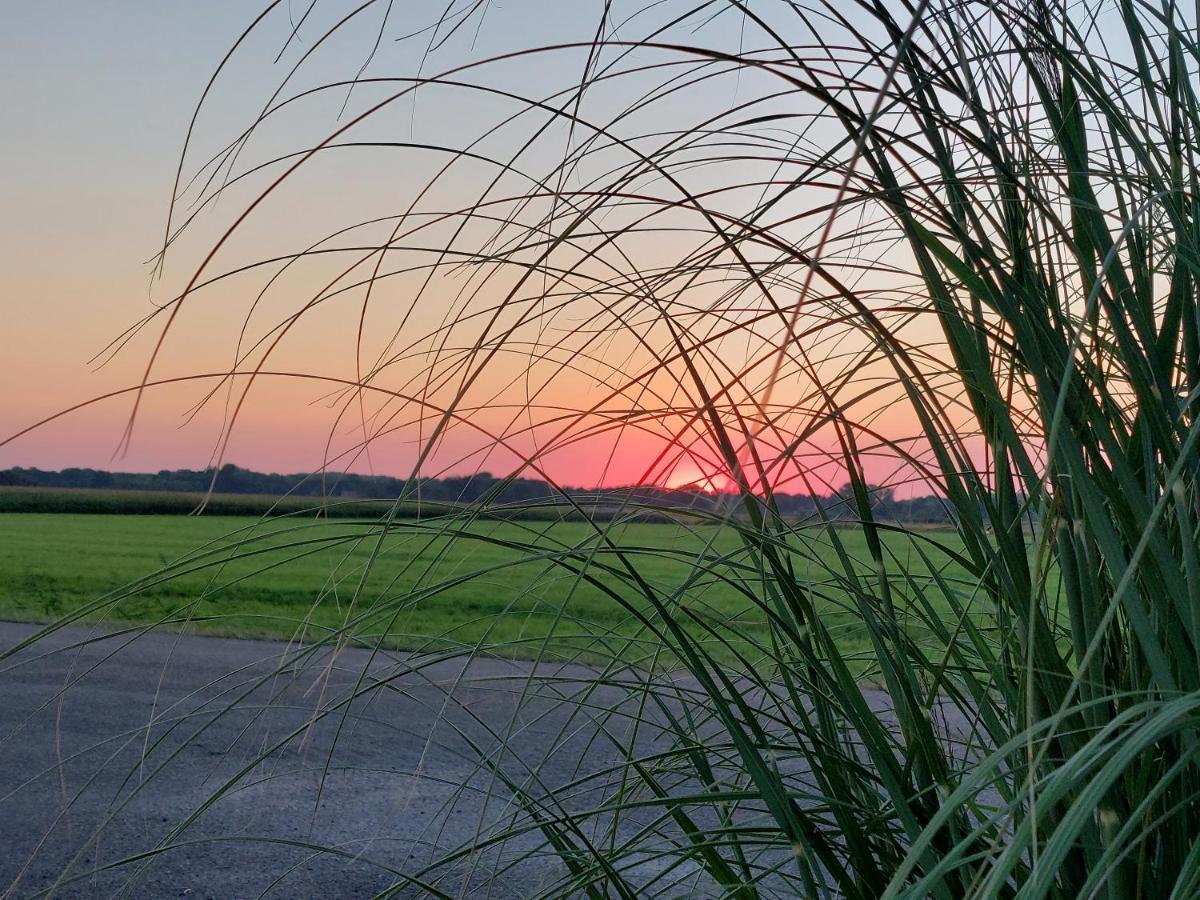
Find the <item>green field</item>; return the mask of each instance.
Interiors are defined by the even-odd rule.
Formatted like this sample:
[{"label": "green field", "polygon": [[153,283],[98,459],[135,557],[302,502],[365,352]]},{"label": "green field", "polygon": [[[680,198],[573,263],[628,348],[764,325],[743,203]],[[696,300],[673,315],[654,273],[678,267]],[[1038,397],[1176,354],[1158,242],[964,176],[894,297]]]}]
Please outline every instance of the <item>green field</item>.
[{"label": "green field", "polygon": [[[0,518],[0,618],[47,621],[87,609],[87,619],[112,626],[164,622],[209,633],[313,639],[343,628],[357,641],[384,639],[393,648],[485,644],[494,652],[531,656],[549,651],[566,658],[644,660],[654,647],[634,615],[667,611],[691,633],[709,640],[718,656],[756,655],[749,641],[766,639],[765,615],[754,600],[763,590],[732,528],[637,524],[608,528],[603,541],[587,523],[481,522],[446,536],[447,521],[397,522],[364,580],[364,566],[379,537],[378,523],[347,520],[279,519],[262,521],[247,517],[1,513]],[[816,529],[796,535],[792,557],[800,581],[823,597],[819,608],[849,650],[866,641],[859,614],[842,608],[836,577],[837,558],[824,531]],[[906,538],[895,536],[889,545],[896,568],[925,585],[928,571]],[[945,579],[956,580],[963,572],[932,544],[955,544],[949,533],[926,532],[919,539]],[[848,552],[860,561],[867,556],[860,531],[838,532]],[[657,612],[624,569],[631,566],[664,604]],[[722,625],[736,620],[739,645],[719,648]],[[694,560],[700,555],[724,558],[696,581]],[[578,577],[581,566],[599,585]],[[934,603],[949,618],[947,605]]]}]

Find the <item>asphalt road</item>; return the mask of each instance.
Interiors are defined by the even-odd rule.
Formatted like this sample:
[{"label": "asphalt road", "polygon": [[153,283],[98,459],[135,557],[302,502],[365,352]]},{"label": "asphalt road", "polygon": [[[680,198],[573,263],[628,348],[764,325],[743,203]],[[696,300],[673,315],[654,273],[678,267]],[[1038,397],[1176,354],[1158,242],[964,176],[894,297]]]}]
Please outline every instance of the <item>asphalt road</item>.
[{"label": "asphalt road", "polygon": [[[486,838],[530,808],[514,802],[514,785],[529,799],[574,782],[568,808],[591,809],[614,781],[579,781],[621,759],[621,744],[649,754],[668,739],[648,722],[636,684],[596,686],[596,672],[580,666],[537,666],[492,659],[454,660],[344,649],[338,654],[271,643],[154,633],[124,636],[67,628],[0,661],[0,897],[278,898],[371,896],[408,878],[425,878],[453,896],[526,898],[568,874],[536,828],[491,845]],[[704,895],[703,883],[685,866],[666,871],[652,853],[634,859],[624,874],[651,894]],[[650,847],[657,829],[634,814],[616,821],[593,817],[587,826],[619,841],[635,834]],[[0,651],[11,650],[36,631],[34,626],[0,623]],[[432,858],[464,852],[435,871],[425,871]],[[421,885],[410,882],[399,896],[421,896]],[[871,694],[884,717],[887,698]]]},{"label": "asphalt road", "polygon": [[[131,639],[69,628],[0,662],[0,896],[130,897],[366,897],[418,873],[435,856],[463,846],[514,814],[510,791],[492,775],[494,768],[527,773],[534,768],[542,785],[562,784],[615,755],[595,740],[597,728],[567,723],[574,708],[527,684],[531,665],[491,659],[440,662],[400,654],[374,658],[364,649],[301,656],[283,644],[152,633]],[[440,889],[471,896],[528,896],[565,874],[560,863],[544,852],[522,859],[542,844],[535,833],[471,854],[441,870]],[[553,671],[559,692],[586,689],[593,676],[587,669],[562,667]],[[0,648],[10,649],[36,630],[31,626],[0,622]],[[103,868],[139,854],[152,854],[115,869]],[[615,687],[602,703],[621,705]]]}]

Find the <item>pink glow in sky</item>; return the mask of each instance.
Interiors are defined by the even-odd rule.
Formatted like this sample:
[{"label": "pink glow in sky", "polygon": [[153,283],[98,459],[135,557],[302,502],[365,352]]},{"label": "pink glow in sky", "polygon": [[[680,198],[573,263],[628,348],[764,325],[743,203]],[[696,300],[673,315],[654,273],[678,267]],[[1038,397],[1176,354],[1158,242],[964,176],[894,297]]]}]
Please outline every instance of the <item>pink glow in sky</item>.
[{"label": "pink glow in sky", "polygon": [[[723,454],[713,441],[696,376],[732,429],[752,430],[766,455],[782,453],[817,407],[810,380],[790,361],[760,423],[753,420],[772,366],[779,325],[747,308],[762,298],[722,295],[729,283],[719,265],[706,277],[647,285],[666,264],[696,251],[708,238],[660,179],[639,177],[623,187],[629,199],[604,212],[603,227],[633,229],[613,242],[599,241],[581,226],[550,253],[544,235],[568,232],[570,204],[586,204],[590,186],[639,157],[607,136],[670,133],[762,89],[750,77],[706,83],[656,104],[653,115],[617,116],[646,85],[633,77],[601,79],[589,91],[579,121],[616,122],[605,134],[538,111],[504,94],[554,98],[554,88],[577,84],[587,52],[563,50],[465,69],[453,79],[481,86],[426,85],[414,94],[399,80],[321,88],[352,77],[401,79],[529,47],[590,39],[600,7],[514,3],[479,27],[433,40],[422,4],[383,19],[384,5],[322,44],[319,14],[292,39],[287,3],[279,6],[241,49],[204,102],[187,155],[171,228],[189,223],[172,244],[159,278],[147,262],[160,249],[188,120],[215,65],[251,18],[240,1],[71,3],[29,4],[10,14],[0,44],[0,96],[11,136],[0,147],[4,217],[0,224],[0,306],[4,313],[0,438],[90,398],[138,386],[172,306],[110,358],[102,351],[130,325],[176,297],[194,278],[199,286],[176,311],[149,378],[173,382],[143,394],[129,445],[121,443],[135,395],[127,393],[63,417],[0,448],[0,466],[86,466],[132,470],[203,466],[218,460],[269,471],[311,471],[324,465],[395,474],[478,470],[509,472],[525,458],[562,483],[732,484]],[[832,436],[817,431],[770,477],[838,479]],[[851,367],[865,390],[887,373],[852,360],[863,349],[850,338],[813,341],[811,364],[827,378]],[[896,435],[912,427],[895,392],[870,396],[868,428]],[[306,148],[321,147],[335,133],[341,146],[313,154],[275,190],[270,185]],[[686,346],[699,341],[702,373],[685,369],[678,354],[681,328]],[[582,146],[589,151],[551,186],[539,181]],[[242,145],[235,143],[283,83],[274,108]],[[750,199],[731,192],[708,201],[737,213]],[[798,222],[827,197],[796,193]],[[285,266],[286,257],[307,247],[323,251]],[[701,172],[690,190],[708,190],[714,183]],[[473,254],[503,249],[505,264]],[[437,423],[446,408],[456,410],[448,428]],[[355,116],[377,103],[380,110],[357,124]],[[347,388],[365,378],[371,387],[360,395]],[[386,257],[365,249],[391,241]],[[457,212],[484,198],[468,217]]]}]

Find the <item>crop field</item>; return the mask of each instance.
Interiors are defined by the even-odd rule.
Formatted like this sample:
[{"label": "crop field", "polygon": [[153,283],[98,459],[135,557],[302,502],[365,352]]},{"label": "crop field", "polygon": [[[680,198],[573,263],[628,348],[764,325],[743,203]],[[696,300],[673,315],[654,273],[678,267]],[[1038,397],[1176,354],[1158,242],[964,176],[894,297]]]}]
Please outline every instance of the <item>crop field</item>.
[{"label": "crop field", "polygon": [[[206,633],[319,640],[344,629],[349,639],[406,648],[477,645],[507,655],[648,662],[656,647],[638,618],[657,605],[720,658],[757,657],[769,635],[761,581],[733,528],[636,523],[599,529],[583,523],[400,521],[379,542],[380,524],[367,520],[272,519],[214,516],[0,513],[0,617],[48,622],[75,613],[113,628],[161,622]],[[957,547],[950,532],[928,531],[911,538],[893,534],[887,545],[895,564],[895,596],[913,612],[908,625],[919,636],[930,611],[952,626],[956,617],[946,597],[965,576],[946,551]],[[789,540],[795,570],[847,652],[866,647],[861,614],[847,608],[841,582],[847,571],[826,530],[799,530]],[[835,532],[855,574],[867,571],[865,543],[859,531]],[[365,565],[378,545],[378,555],[364,577]],[[577,573],[586,560],[586,578]]]},{"label": "crop field", "polygon": [[[86,514],[187,515],[201,508],[211,515],[246,516],[289,515],[308,513],[337,518],[349,518],[385,515],[394,504],[391,500],[373,499],[221,493],[204,494],[196,492],[174,491],[0,486],[0,513],[32,512]],[[442,513],[456,508],[453,504],[405,501],[398,504],[398,514],[411,516],[421,513]],[[535,518],[544,511],[534,509],[523,512],[522,518]],[[548,518],[553,513],[547,509],[544,513]]]},{"label": "crop field", "polygon": [[[539,502],[523,501],[519,503],[490,502],[483,508],[465,503],[417,498],[397,501],[382,498],[194,492],[190,491],[0,486],[0,513],[49,513],[149,515],[189,515],[201,510],[208,516],[238,516],[271,517],[308,515],[329,518],[380,518],[392,512],[399,518],[446,515],[461,511],[469,513],[473,518],[553,522],[565,520],[608,520],[625,505],[622,498],[573,497],[574,507],[559,500]],[[666,520],[665,516],[644,512],[640,515],[647,520]]]},{"label": "crop field", "polygon": [[320,510],[322,515],[337,517],[348,516],[383,515],[391,504],[382,501],[332,500],[325,502],[315,497],[279,497],[250,494],[214,494],[206,497],[203,493],[171,491],[146,491],[75,488],[9,487],[0,487],[0,513],[33,512],[86,514],[187,515],[202,506],[211,514],[235,516],[302,513]]}]

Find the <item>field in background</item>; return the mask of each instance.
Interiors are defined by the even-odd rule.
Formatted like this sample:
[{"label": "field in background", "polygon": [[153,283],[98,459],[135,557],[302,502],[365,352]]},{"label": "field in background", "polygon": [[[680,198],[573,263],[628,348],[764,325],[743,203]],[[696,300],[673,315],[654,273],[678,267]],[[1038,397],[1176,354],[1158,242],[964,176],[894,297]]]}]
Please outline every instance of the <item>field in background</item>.
[{"label": "field in background", "polygon": [[[457,540],[446,537],[444,520],[399,522],[385,539],[383,553],[368,576],[358,604],[351,603],[379,529],[377,522],[347,520],[275,519],[263,522],[243,517],[0,513],[0,618],[48,621],[85,609],[106,595],[114,601],[95,605],[87,619],[113,626],[171,621],[206,634],[312,639],[353,622],[354,639],[367,642],[385,634],[388,646],[410,648],[444,645],[504,644],[499,653],[535,656],[547,649],[559,658],[646,660],[635,615],[650,607],[620,575],[620,559],[587,523],[480,522],[465,528],[456,522]],[[639,572],[691,633],[714,643],[732,639],[733,645],[714,651],[725,658],[760,655],[752,642],[768,639],[763,614],[747,596],[762,589],[733,529],[659,524],[631,524],[606,528],[604,538],[636,561]],[[798,577],[818,596],[821,612],[848,653],[866,646],[862,616],[842,607],[845,590],[827,574],[838,562],[825,531],[813,529],[796,534]],[[956,550],[958,541],[948,532],[925,531],[917,539],[947,585],[958,582],[965,574],[937,544]],[[888,543],[896,570],[927,588],[930,572],[908,539],[893,534]],[[861,532],[838,532],[855,560],[868,560]],[[591,553],[590,584],[554,560],[574,566]],[[626,609],[603,590],[606,585],[634,603]],[[709,561],[697,582],[695,560],[702,555]],[[123,596],[120,589],[140,578],[143,585]],[[943,603],[937,611],[952,623],[950,607]],[[170,577],[144,577],[169,568]],[[803,571],[804,556],[813,561],[811,572]],[[916,637],[925,627],[909,620]]]},{"label": "field in background", "polygon": [[[391,509],[393,501],[379,499],[327,498],[255,494],[213,493],[111,489],[2,486],[0,490],[0,513],[134,514],[139,515],[188,515],[203,506],[205,513],[212,515],[245,516],[287,515],[312,512],[332,517],[383,516]],[[451,504],[404,502],[397,511],[401,516],[412,517],[420,513],[443,513],[455,507]],[[526,510],[524,514],[535,518],[539,510]]]},{"label": "field in background", "polygon": [[[125,515],[190,515],[201,509],[206,516],[282,516],[317,515],[334,518],[377,518],[389,514],[396,502],[388,499],[314,496],[191,492],[187,491],[0,486],[0,513],[120,514]],[[609,497],[587,498],[576,496],[577,508],[558,502],[539,503],[527,500],[512,504],[493,502],[482,509],[463,503],[421,499],[405,500],[396,507],[396,517],[407,519],[451,514],[458,511],[469,511],[475,518],[551,522],[574,520],[602,521],[612,518],[615,511],[628,509],[628,501],[619,495]],[[639,516],[646,521],[666,521],[668,516],[644,510]]]}]

